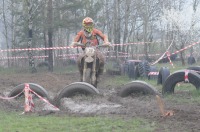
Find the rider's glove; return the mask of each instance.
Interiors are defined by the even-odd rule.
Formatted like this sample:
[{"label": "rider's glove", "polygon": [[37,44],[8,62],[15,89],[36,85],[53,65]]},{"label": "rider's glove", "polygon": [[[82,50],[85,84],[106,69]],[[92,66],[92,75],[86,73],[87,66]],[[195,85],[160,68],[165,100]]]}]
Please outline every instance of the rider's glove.
[{"label": "rider's glove", "polygon": [[74,48],[75,47],[77,42],[72,42],[72,44],[70,44],[70,47]]},{"label": "rider's glove", "polygon": [[104,42],[103,45],[106,45],[111,46],[111,43],[109,42]]}]

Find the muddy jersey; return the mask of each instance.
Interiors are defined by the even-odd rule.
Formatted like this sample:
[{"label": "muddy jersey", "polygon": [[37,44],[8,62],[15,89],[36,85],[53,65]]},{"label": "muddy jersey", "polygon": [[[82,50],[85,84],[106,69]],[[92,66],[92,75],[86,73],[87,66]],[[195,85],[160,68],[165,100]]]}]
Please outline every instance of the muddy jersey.
[{"label": "muddy jersey", "polygon": [[100,30],[94,28],[92,32],[92,35],[90,37],[86,37],[85,32],[84,34],[84,30],[79,31],[74,39],[74,42],[79,42],[79,41],[84,44],[85,44],[90,41],[93,46],[98,45],[99,45],[98,37],[100,37],[104,42],[108,42],[107,36],[103,34]]}]

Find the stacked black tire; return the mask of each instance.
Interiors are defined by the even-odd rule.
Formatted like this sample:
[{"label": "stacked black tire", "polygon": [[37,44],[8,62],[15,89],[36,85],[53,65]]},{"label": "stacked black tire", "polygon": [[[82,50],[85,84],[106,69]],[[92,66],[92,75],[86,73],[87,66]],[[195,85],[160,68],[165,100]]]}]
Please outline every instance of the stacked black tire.
[{"label": "stacked black tire", "polygon": [[137,79],[139,77],[144,78],[148,78],[148,75],[151,70],[149,69],[151,69],[150,66],[149,62],[145,60],[143,61],[138,63],[138,64],[135,69],[135,79]]},{"label": "stacked black tire", "polygon": [[138,79],[140,77],[146,79],[144,78],[148,79],[146,78],[151,79],[157,79],[157,75],[150,75],[149,77],[149,73],[152,72],[158,72],[157,67],[153,66],[150,66],[149,62],[145,60],[144,61],[138,62],[133,62],[133,61],[128,63],[128,73],[127,73],[129,77],[129,78],[134,79]]},{"label": "stacked black tire", "polygon": [[130,61],[129,63],[128,61],[128,76],[130,79],[134,79],[135,77],[135,62],[134,61]]},{"label": "stacked black tire", "polygon": [[159,84],[163,85],[165,82],[167,78],[170,74],[170,71],[168,67],[161,67],[159,71],[157,82],[158,86]]},{"label": "stacked black tire", "polygon": [[143,61],[139,63],[138,66],[139,76],[144,78],[148,78],[148,75],[150,71],[150,66],[148,61]]},{"label": "stacked black tire", "polygon": [[[157,72],[158,74],[158,68],[155,66],[150,66],[150,71],[148,75],[148,80],[157,80],[158,76]],[[153,74],[152,75],[152,73],[153,73]]]},{"label": "stacked black tire", "polygon": [[122,64],[120,64],[120,69],[121,75],[128,75],[128,62],[127,61]]}]

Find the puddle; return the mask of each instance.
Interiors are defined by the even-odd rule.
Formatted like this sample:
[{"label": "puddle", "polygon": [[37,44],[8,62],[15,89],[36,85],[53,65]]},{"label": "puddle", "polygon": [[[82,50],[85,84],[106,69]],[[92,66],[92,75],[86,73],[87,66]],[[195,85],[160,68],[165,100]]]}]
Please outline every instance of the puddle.
[{"label": "puddle", "polygon": [[108,102],[104,103],[106,102],[97,103],[89,102],[84,101],[86,102],[76,102],[74,101],[70,98],[64,98],[66,99],[62,99],[61,103],[63,107],[72,111],[72,112],[79,113],[109,113],[116,109],[117,108],[121,107],[121,105],[119,104]]}]

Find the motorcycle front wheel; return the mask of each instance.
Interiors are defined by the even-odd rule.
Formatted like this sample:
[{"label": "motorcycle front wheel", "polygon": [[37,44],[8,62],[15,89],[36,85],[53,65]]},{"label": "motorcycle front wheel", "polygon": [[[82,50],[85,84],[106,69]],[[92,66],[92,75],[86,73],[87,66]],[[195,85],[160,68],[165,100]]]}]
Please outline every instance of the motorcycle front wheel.
[{"label": "motorcycle front wheel", "polygon": [[97,87],[97,81],[96,79],[93,83],[92,80],[92,69],[91,68],[87,68],[85,75],[85,82],[86,82],[94,86],[95,87]]},{"label": "motorcycle front wheel", "polygon": [[92,72],[91,68],[87,68],[86,70],[85,77],[85,81],[90,84],[92,83],[91,74],[91,70]]}]

